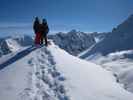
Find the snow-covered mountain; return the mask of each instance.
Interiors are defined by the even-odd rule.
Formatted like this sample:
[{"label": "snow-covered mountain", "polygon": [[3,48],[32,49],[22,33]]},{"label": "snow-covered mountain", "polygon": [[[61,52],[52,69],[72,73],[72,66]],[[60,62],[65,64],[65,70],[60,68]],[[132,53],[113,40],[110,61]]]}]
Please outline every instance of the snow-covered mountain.
[{"label": "snow-covered mountain", "polygon": [[[49,38],[54,40],[55,44],[53,43],[47,47],[36,47],[32,45],[34,43],[32,38],[28,36],[23,36],[17,35],[2,39],[0,39],[0,54],[5,56],[0,57],[0,98],[3,100],[132,100],[133,96],[132,91],[133,93],[133,67],[133,57],[132,42],[133,34],[133,16],[130,16],[128,19],[116,28],[114,28],[112,32],[105,35],[93,34],[86,34],[82,32],[78,32],[74,30],[67,34],[61,33],[54,35],[50,35]],[[79,57],[86,59],[84,60],[71,55],[78,55],[79,53]],[[96,38],[101,39],[100,42],[95,41]],[[83,52],[81,51],[86,50]]]},{"label": "snow-covered mountain", "polygon": [[0,38],[0,57],[3,55],[7,54],[11,52],[9,48],[8,47],[7,43],[6,42],[3,38]]},{"label": "snow-covered mountain", "polygon": [[106,55],[113,52],[125,50],[129,50],[133,49],[133,44],[132,46],[133,40],[133,15],[131,15],[128,19],[121,24],[116,27],[118,28],[114,28],[112,32],[105,36],[107,37],[103,39],[104,40],[98,43],[90,50],[81,56],[81,58],[85,58],[91,55],[93,55],[99,53],[103,55]]},{"label": "snow-covered mountain", "polygon": [[17,34],[6,38],[5,40],[7,44],[11,51],[16,51],[20,49],[22,47],[28,46],[33,44],[34,43],[32,37],[27,35],[23,35]]},{"label": "snow-covered mountain", "polygon": [[[100,66],[87,61],[82,60],[69,54],[63,50],[53,44],[47,47],[42,47],[37,49],[36,47],[29,47],[20,52],[10,59],[11,60],[15,62],[10,62],[11,64],[10,63],[9,65],[9,61],[5,61],[4,67],[0,72],[0,98],[3,100],[132,100],[133,96],[133,94],[123,89],[123,87],[118,83],[117,83],[115,78],[111,72],[107,71]],[[3,56],[0,60],[3,59]],[[12,59],[16,59],[17,60],[12,60]]]},{"label": "snow-covered mountain", "polygon": [[54,35],[50,35],[49,38],[53,40],[53,42],[61,48],[65,50],[69,53],[76,56],[77,55],[83,51],[87,49],[91,46],[96,43],[95,40],[95,39],[92,34],[87,34],[82,32],[78,32],[75,30],[73,30],[67,33],[58,33]]},{"label": "snow-covered mountain", "polygon": [[114,28],[112,32],[106,35],[106,38],[93,46],[93,47],[81,53],[79,56],[80,57],[93,62],[100,65],[104,68],[110,71],[117,77],[117,81],[122,84],[123,84],[124,88],[131,92],[133,92],[133,87],[132,89],[133,83],[132,79],[133,75],[133,71],[132,67],[133,63],[133,44],[132,46],[133,40],[133,15],[131,15],[128,19],[121,24],[116,27],[118,28]]},{"label": "snow-covered mountain", "polygon": [[23,47],[25,47],[33,44],[34,43],[32,37],[31,36],[16,34],[15,35],[3,38],[0,39],[0,56],[13,52],[17,51]]},{"label": "snow-covered mountain", "polygon": [[109,32],[102,32],[104,33],[98,32],[95,32],[91,33],[87,33],[92,35],[92,38],[93,36],[96,42],[97,43],[101,41],[105,38],[107,37],[105,36],[109,34]]},{"label": "snow-covered mountain", "polygon": [[[53,40],[53,42],[61,48],[65,50],[69,53],[73,55],[77,55],[83,51],[87,49],[91,46],[96,43],[95,41],[95,37],[97,37],[95,34],[95,36],[91,34],[87,34],[82,32],[78,32],[75,30],[73,30],[67,33],[58,33],[54,35],[49,35],[48,37]],[[1,39],[0,40],[0,49],[1,47],[0,55],[4,55],[18,50],[21,49],[21,45],[23,47],[31,45],[34,43],[32,37],[25,35],[15,34],[15,35]]]},{"label": "snow-covered mountain", "polygon": [[88,60],[99,65],[100,65],[107,70],[111,71],[116,77],[117,78],[117,82],[121,83],[125,89],[131,92],[133,92],[133,79],[132,81],[133,75],[133,66],[132,68],[133,64],[133,50],[126,50],[128,51],[123,51],[119,52],[111,53],[105,56],[103,56],[99,54],[100,55],[91,56],[85,59]]}]

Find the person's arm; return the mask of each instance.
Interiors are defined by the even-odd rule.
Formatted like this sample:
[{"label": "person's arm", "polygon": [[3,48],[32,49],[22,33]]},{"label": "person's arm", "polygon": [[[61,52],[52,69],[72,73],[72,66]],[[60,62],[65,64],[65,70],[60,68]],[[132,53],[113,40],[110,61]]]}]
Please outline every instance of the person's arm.
[{"label": "person's arm", "polygon": [[46,33],[50,32],[49,31],[49,28],[47,23],[46,28]]},{"label": "person's arm", "polygon": [[35,21],[33,24],[33,29],[35,33]]},{"label": "person's arm", "polygon": [[47,34],[49,31],[49,27],[47,25]]}]

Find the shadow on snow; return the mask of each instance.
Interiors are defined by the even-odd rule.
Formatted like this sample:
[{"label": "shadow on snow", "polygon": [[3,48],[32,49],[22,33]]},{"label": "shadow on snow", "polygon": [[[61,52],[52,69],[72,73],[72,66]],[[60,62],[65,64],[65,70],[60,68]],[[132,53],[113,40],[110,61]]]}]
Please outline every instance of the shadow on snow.
[{"label": "shadow on snow", "polygon": [[14,56],[8,60],[1,64],[0,65],[0,70],[6,67],[11,64],[12,64],[18,60],[24,57],[33,51],[36,50],[36,47],[32,46],[18,53]]}]

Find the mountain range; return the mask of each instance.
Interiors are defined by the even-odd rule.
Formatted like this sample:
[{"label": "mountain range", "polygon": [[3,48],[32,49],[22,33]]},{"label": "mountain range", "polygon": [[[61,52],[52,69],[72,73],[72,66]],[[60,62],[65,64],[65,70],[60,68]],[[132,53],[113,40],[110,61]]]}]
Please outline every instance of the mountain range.
[{"label": "mountain range", "polygon": [[117,26],[117,27],[112,30],[112,32],[106,35],[106,38],[105,38],[100,42],[95,45],[90,51],[89,49],[87,53],[86,51],[86,54],[82,55],[81,58],[86,58],[86,57],[94,54],[99,53],[103,55],[106,55],[113,52],[125,50],[129,50],[133,49],[133,44],[132,46],[133,40],[133,15],[130,16],[130,17],[121,24]]},{"label": "mountain range", "polygon": [[47,47],[43,46],[37,47],[34,45],[34,41],[33,37],[25,35],[15,35],[3,38],[0,38],[0,97],[3,100],[98,100],[132,100],[133,96],[133,67],[133,44],[132,46],[133,38],[133,14],[129,18],[112,30],[112,32],[104,33],[96,33],[98,32],[90,33],[86,33],[74,30],[67,33],[58,33],[53,35],[49,35],[48,37],[51,44]]}]

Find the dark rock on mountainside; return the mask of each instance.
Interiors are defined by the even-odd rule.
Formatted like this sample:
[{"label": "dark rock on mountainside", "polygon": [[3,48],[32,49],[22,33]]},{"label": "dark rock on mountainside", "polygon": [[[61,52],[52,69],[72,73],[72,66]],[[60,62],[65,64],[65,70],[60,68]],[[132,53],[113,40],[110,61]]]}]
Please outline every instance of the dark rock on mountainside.
[{"label": "dark rock on mountainside", "polygon": [[77,55],[83,51],[87,49],[94,44],[95,44],[95,40],[93,36],[92,35],[81,32],[77,32],[76,30],[73,30],[67,33],[58,33],[55,35],[49,35],[49,38],[53,40],[53,42],[61,48],[65,50],[69,53],[76,56]]},{"label": "dark rock on mountainside", "polygon": [[8,47],[7,43],[6,43],[5,39],[1,38],[0,39],[0,57],[3,55],[7,54],[11,52],[9,48]]},{"label": "dark rock on mountainside", "polygon": [[[95,43],[95,39],[94,39],[93,35],[84,33],[82,32],[78,32],[74,30],[71,31],[67,33],[59,33],[52,35],[47,36],[54,41],[53,42],[61,48],[65,50],[69,53],[76,56],[77,55],[81,52],[87,49]],[[22,35],[18,34],[20,35],[15,35],[4,38],[0,40],[0,55],[4,55],[9,53],[13,51],[9,50],[11,49],[10,46],[11,45],[15,47],[16,47],[16,45],[20,47],[28,46],[34,44],[34,41],[31,36],[23,35]],[[12,43],[7,43],[10,41]],[[14,41],[16,42],[14,45]]]},{"label": "dark rock on mountainside", "polygon": [[[4,38],[0,38],[0,57],[3,55],[5,55],[12,52],[9,45],[11,45],[7,42],[10,38],[10,41],[15,41],[19,44],[18,45],[23,46],[21,47],[28,46],[34,44],[33,40],[31,36],[23,35],[15,35],[13,36],[6,37]],[[15,46],[13,47],[17,46],[15,44],[11,44]]]}]

